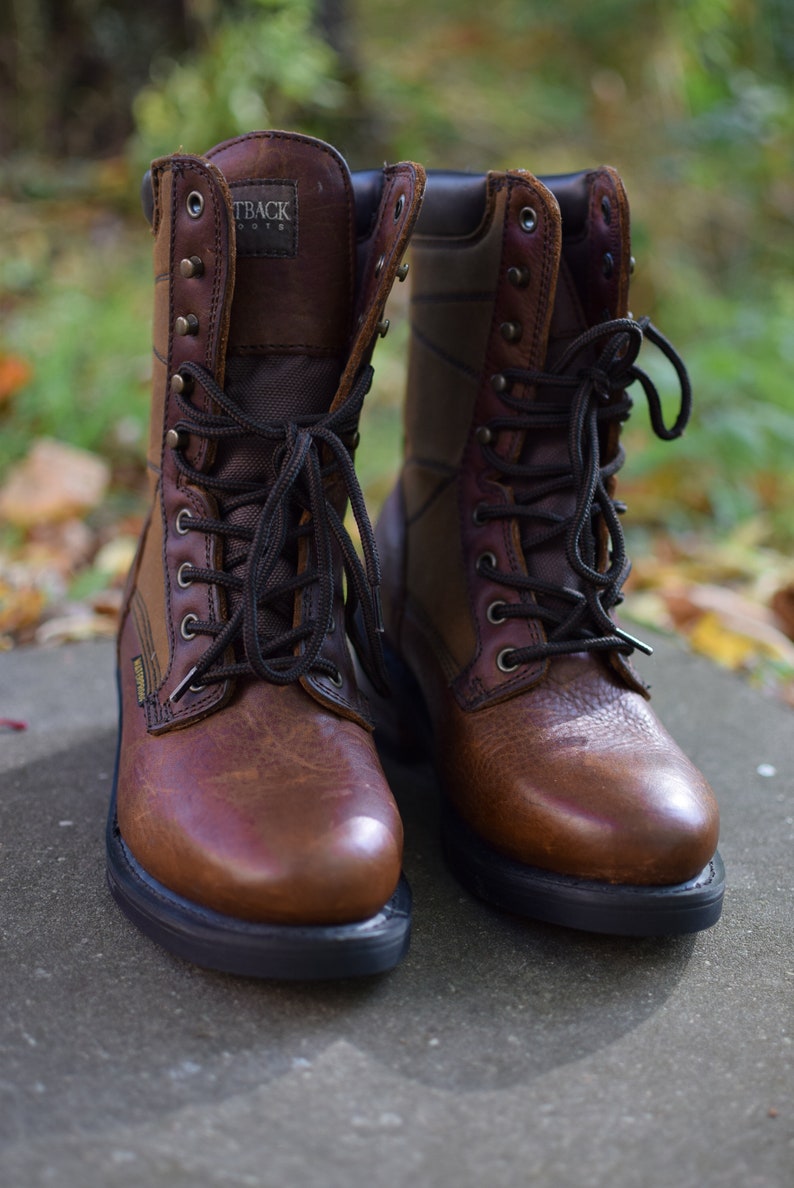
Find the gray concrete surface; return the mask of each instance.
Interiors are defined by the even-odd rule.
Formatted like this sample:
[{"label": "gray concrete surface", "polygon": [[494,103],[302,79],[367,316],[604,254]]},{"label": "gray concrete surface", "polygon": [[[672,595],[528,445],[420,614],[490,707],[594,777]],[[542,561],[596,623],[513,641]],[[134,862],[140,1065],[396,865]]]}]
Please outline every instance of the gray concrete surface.
[{"label": "gray concrete surface", "polygon": [[115,714],[111,646],[102,643],[0,655],[0,715],[30,720],[25,734],[0,733],[0,1184],[4,1187],[113,1188],[233,1185],[348,1188],[542,1185],[546,1188],[791,1187],[794,1183],[794,874],[794,715],[672,644],[661,640],[651,665],[659,713],[711,779],[720,796],[729,884],[723,921],[707,934],[680,940],[631,941],[589,936],[503,917],[464,894],[446,872],[436,845],[433,783],[427,769],[390,768],[407,826],[406,869],[415,893],[415,931],[410,957],[393,975],[356,984],[282,985],[235,979],[194,969],[154,947],[120,916],[104,887],[103,827],[113,763]]}]

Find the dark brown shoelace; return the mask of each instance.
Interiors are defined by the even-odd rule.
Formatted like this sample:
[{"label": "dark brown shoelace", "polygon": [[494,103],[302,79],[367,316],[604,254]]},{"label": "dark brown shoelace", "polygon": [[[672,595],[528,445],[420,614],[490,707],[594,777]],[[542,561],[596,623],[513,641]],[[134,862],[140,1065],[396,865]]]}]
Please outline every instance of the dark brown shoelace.
[{"label": "dark brown shoelace", "polygon": [[[625,508],[608,493],[607,482],[622,466],[625,454],[620,446],[612,459],[601,463],[601,438],[605,422],[627,420],[633,404],[626,389],[639,382],[647,400],[652,428],[660,439],[671,440],[681,436],[691,413],[691,387],[685,365],[671,344],[648,320],[612,319],[589,329],[574,340],[553,368],[547,371],[511,369],[502,372],[510,387],[498,395],[511,414],[488,421],[483,453],[488,465],[516,489],[512,502],[479,504],[476,514],[479,521],[517,519],[522,522],[522,543],[525,555],[555,538],[563,537],[566,560],[577,581],[577,588],[495,568],[486,553],[479,563],[480,572],[493,581],[531,596],[531,600],[500,604],[500,619],[533,619],[543,622],[547,636],[543,643],[511,649],[505,659],[511,668],[558,654],[614,650],[629,654],[636,648],[650,654],[651,648],[616,625],[609,612],[622,600],[621,589],[630,569],[619,515]],[[530,465],[504,458],[491,444],[500,432],[567,433],[567,460],[558,464]],[[672,427],[665,424],[660,395],[651,378],[635,363],[644,339],[654,344],[672,364],[680,386],[680,407]],[[512,385],[571,389],[570,402],[532,401],[511,395]],[[559,492],[573,494],[573,512],[565,516],[538,505]],[[608,563],[602,571],[597,566],[599,520],[608,535]],[[595,362],[577,367],[577,360],[601,346]]]},{"label": "dark brown shoelace", "polygon": [[[201,386],[217,411],[200,410],[187,391],[177,396],[181,416],[176,433],[216,440],[251,434],[271,445],[271,477],[269,482],[238,481],[193,469],[179,445],[174,450],[175,464],[188,482],[221,495],[224,512],[217,518],[189,517],[185,529],[214,534],[236,545],[235,572],[187,567],[183,576],[187,581],[213,583],[226,591],[233,606],[225,622],[191,621],[191,632],[212,638],[202,658],[171,692],[170,701],[177,702],[189,688],[252,674],[275,684],[289,684],[312,672],[338,678],[337,668],[320,653],[332,623],[335,580],[334,545],[338,548],[346,578],[345,626],[368,676],[380,689],[386,685],[381,643],[380,572],[373,532],[351,457],[351,443],[356,437],[360,410],[372,380],[372,368],[363,368],[347,399],[334,411],[285,421],[261,421],[244,415],[203,366],[187,362],[179,370],[188,387]],[[266,611],[310,585],[318,587],[315,616],[295,626],[281,613],[267,617]],[[363,564],[337,510],[328,499],[328,484],[341,477],[360,536]],[[231,511],[256,508],[253,527],[229,521]],[[310,561],[297,572],[298,539],[306,540]],[[235,662],[222,662],[231,647],[236,649]]]}]

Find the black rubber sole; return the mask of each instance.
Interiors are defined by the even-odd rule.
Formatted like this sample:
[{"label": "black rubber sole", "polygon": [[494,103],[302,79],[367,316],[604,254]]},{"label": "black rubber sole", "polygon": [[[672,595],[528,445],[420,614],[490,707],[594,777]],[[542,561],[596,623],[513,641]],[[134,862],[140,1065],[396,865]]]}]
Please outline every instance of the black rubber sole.
[{"label": "black rubber sole", "polygon": [[484,842],[448,808],[443,817],[442,836],[446,860],[455,876],[471,892],[500,909],[548,923],[590,932],[630,936],[658,936],[694,933],[713,926],[721,915],[725,885],[724,865],[718,851],[699,875],[682,884],[661,886],[614,884],[566,876],[520,863],[498,852]]},{"label": "black rubber sole", "polygon": [[297,926],[251,922],[230,917],[194,903],[174,893],[151,877],[137,862],[124,843],[112,811],[107,833],[107,879],[110,890],[123,913],[146,935],[173,954],[208,969],[250,977],[297,980],[335,979],[383,973],[395,967],[408,950],[410,938],[411,892],[403,876],[391,900],[374,916],[361,922],[329,926]]}]

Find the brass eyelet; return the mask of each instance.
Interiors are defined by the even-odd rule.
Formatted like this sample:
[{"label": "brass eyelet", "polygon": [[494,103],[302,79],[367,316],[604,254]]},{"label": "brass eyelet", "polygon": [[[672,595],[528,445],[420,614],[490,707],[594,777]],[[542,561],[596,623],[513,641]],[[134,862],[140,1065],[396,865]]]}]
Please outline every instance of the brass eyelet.
[{"label": "brass eyelet", "polygon": [[177,514],[175,524],[176,532],[181,535],[186,535],[191,529],[184,525],[184,517],[193,518],[193,512],[188,508],[182,508]]},{"label": "brass eyelet", "polygon": [[204,210],[205,201],[203,196],[199,191],[193,190],[187,196],[185,206],[190,218],[197,219],[201,216]]},{"label": "brass eyelet", "polygon": [[180,625],[180,632],[183,638],[187,641],[194,639],[196,635],[196,633],[189,630],[189,624],[198,622],[198,617],[194,614],[190,613],[185,615]]},{"label": "brass eyelet", "polygon": [[503,601],[497,600],[489,604],[486,613],[487,620],[493,624],[503,624],[506,620],[506,616],[500,612],[507,604]]},{"label": "brass eyelet", "polygon": [[520,211],[519,218],[519,223],[523,231],[529,234],[534,232],[537,228],[538,224],[538,217],[536,212],[532,207],[526,206]]},{"label": "brass eyelet", "polygon": [[176,580],[179,587],[185,589],[191,586],[194,583],[189,579],[185,579],[184,574],[184,570],[192,568],[191,562],[184,562],[178,568],[176,576]]},{"label": "brass eyelet", "polygon": [[508,647],[501,650],[496,657],[496,664],[498,669],[504,673],[509,673],[514,671],[519,668],[519,663],[509,663],[507,657],[515,652],[515,648]]}]

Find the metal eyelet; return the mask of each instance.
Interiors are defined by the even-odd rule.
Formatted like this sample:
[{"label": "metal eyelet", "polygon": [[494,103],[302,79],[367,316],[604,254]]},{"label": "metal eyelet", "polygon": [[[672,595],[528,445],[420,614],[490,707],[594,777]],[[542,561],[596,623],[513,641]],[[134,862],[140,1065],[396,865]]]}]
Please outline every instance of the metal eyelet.
[{"label": "metal eyelet", "polygon": [[198,618],[195,614],[189,613],[183,619],[180,625],[180,632],[184,640],[191,640],[195,638],[196,633],[189,630],[189,624],[198,622]]},{"label": "metal eyelet", "polygon": [[198,191],[194,190],[189,193],[186,199],[186,209],[189,216],[194,219],[198,219],[203,214],[205,202],[203,195]]},{"label": "metal eyelet", "polygon": [[193,518],[193,512],[188,508],[182,508],[177,514],[175,524],[176,532],[181,535],[186,535],[191,529],[184,525],[184,517]]},{"label": "metal eyelet", "polygon": [[166,439],[166,446],[173,450],[180,449],[184,449],[188,441],[188,435],[174,428],[167,430]]},{"label": "metal eyelet", "polygon": [[522,230],[527,233],[532,233],[537,229],[538,223],[538,217],[535,210],[531,207],[527,206],[520,211],[519,218],[519,222]]},{"label": "metal eyelet", "polygon": [[508,605],[503,601],[498,600],[489,604],[486,613],[487,620],[493,624],[503,624],[506,620],[506,616],[499,612]]},{"label": "metal eyelet", "polygon": [[496,664],[498,669],[504,673],[509,673],[514,671],[519,667],[519,663],[509,663],[507,657],[515,652],[515,648],[508,647],[501,650],[496,657]]},{"label": "metal eyelet", "polygon": [[487,445],[492,443],[494,439],[494,432],[487,426],[479,426],[475,432],[475,436],[478,442],[482,445]]},{"label": "metal eyelet", "polygon": [[629,272],[630,270],[630,275],[634,275],[635,270],[636,266],[636,260],[634,256],[630,256],[630,265]]},{"label": "metal eyelet", "polygon": [[377,334],[384,339],[389,330],[390,325],[390,321],[388,318],[384,318],[376,323],[376,327],[375,327]]},{"label": "metal eyelet", "polygon": [[184,570],[192,568],[191,562],[184,562],[178,568],[176,576],[176,580],[179,587],[184,589],[187,588],[193,584],[191,580],[184,578]]},{"label": "metal eyelet", "polygon": [[530,273],[527,267],[523,267],[511,266],[507,272],[507,278],[510,284],[517,288],[524,288],[529,284],[530,278]]},{"label": "metal eyelet", "polygon": [[396,271],[397,280],[402,283],[406,279],[410,269],[410,264],[406,262],[399,265]]},{"label": "metal eyelet", "polygon": [[501,373],[497,373],[491,376],[491,388],[498,393],[508,390],[510,384],[506,377]]},{"label": "metal eyelet", "polygon": [[487,518],[483,516],[483,510],[487,508],[488,504],[478,503],[474,508],[472,512],[472,520],[475,526],[481,527],[487,522]]},{"label": "metal eyelet", "polygon": [[477,559],[475,567],[478,573],[481,574],[482,567],[485,563],[491,568],[495,569],[497,564],[497,560],[495,556],[492,552],[483,552]]},{"label": "metal eyelet", "polygon": [[386,258],[385,254],[381,254],[375,266],[374,273],[376,277],[380,275],[384,267]]},{"label": "metal eyelet", "polygon": [[329,675],[328,679],[332,685],[338,689],[342,687],[344,682],[342,674],[337,670],[336,676]]},{"label": "metal eyelet", "polygon": [[611,222],[611,206],[609,198],[605,195],[601,201],[601,210],[604,221],[609,226]]},{"label": "metal eyelet", "polygon": [[202,692],[206,689],[206,686],[201,684],[196,684],[188,686],[189,691],[195,694]]},{"label": "metal eyelet", "polygon": [[608,252],[604,254],[602,261],[602,270],[603,274],[606,278],[610,278],[612,276],[614,269],[614,259],[611,253]]},{"label": "metal eyelet", "polygon": [[394,215],[394,222],[397,223],[402,215],[405,204],[405,196],[401,194],[398,198],[395,206]]}]

